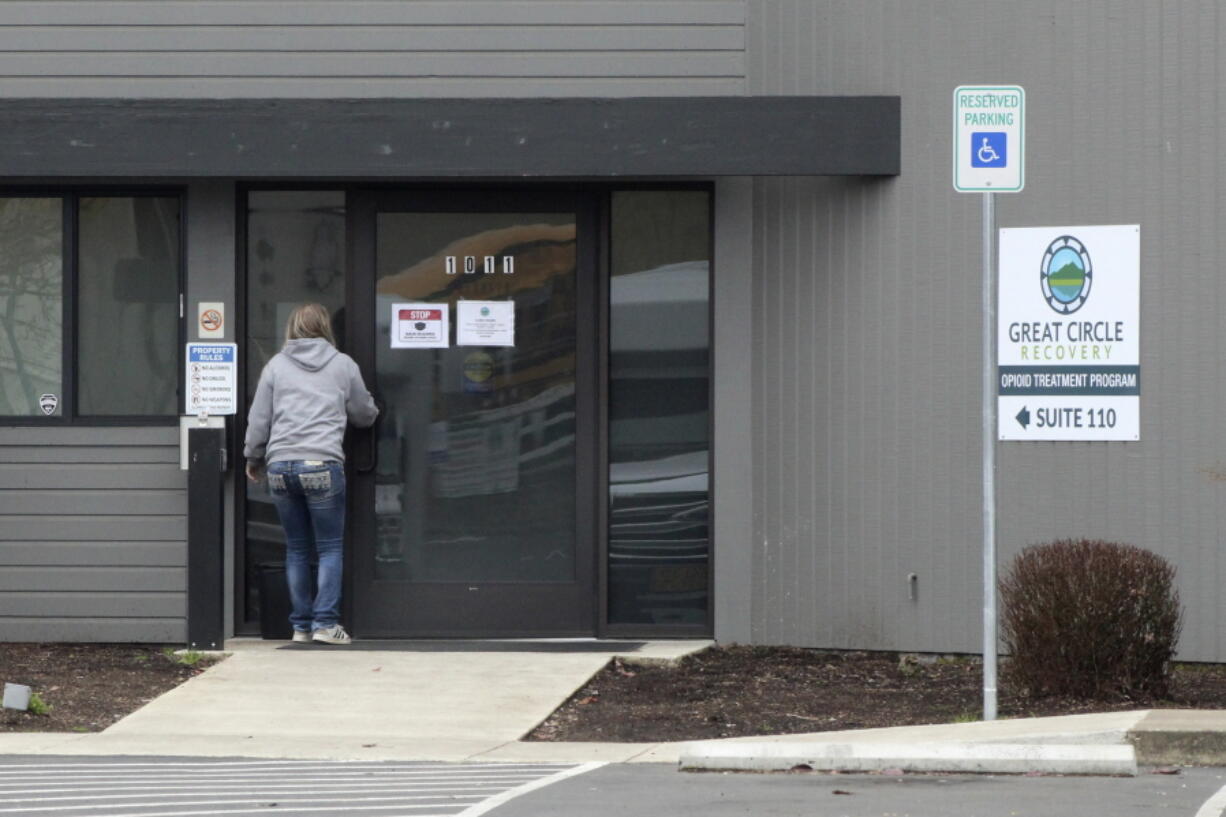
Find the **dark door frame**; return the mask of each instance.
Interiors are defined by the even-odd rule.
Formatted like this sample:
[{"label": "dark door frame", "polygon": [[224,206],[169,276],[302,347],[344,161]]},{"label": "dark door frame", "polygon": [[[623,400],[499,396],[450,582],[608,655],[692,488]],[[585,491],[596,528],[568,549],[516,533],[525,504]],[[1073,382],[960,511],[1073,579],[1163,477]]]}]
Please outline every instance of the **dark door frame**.
[{"label": "dark door frame", "polygon": [[[596,636],[602,627],[603,572],[601,565],[607,546],[601,522],[605,516],[602,490],[607,492],[607,469],[602,420],[605,397],[604,363],[600,353],[605,321],[599,295],[603,273],[600,256],[599,201],[597,193],[575,189],[439,189],[406,187],[395,189],[350,189],[347,204],[347,231],[350,259],[346,281],[348,346],[368,383],[375,389],[374,366],[377,341],[373,332],[358,332],[359,327],[375,326],[376,226],[378,212],[575,212],[577,233],[576,282],[576,563],[574,584],[526,583],[488,584],[480,592],[491,600],[481,606],[506,626],[476,626],[474,622],[436,620],[400,633],[372,628],[358,617],[357,595],[373,580],[359,554],[358,543],[375,540],[374,516],[366,511],[374,507],[375,480],[362,472],[374,469],[375,432],[355,434],[350,464],[350,516],[346,546],[345,617],[357,634],[372,637],[395,637],[407,633],[423,637]],[[457,586],[420,584],[414,590],[427,600],[429,610],[447,610],[446,600],[457,592]],[[557,625],[525,627],[513,618],[521,614],[520,621],[549,620]]]},{"label": "dark door frame", "polygon": [[[347,232],[354,229],[353,207],[362,194],[381,194],[391,192],[454,191],[461,196],[489,190],[504,196],[526,196],[569,192],[590,198],[599,209],[590,215],[597,244],[589,249],[596,255],[591,263],[597,275],[593,299],[598,306],[594,326],[600,344],[596,360],[580,374],[594,378],[596,387],[599,443],[592,462],[596,472],[591,480],[594,508],[596,577],[591,600],[595,610],[593,627],[597,638],[680,637],[710,637],[714,622],[714,540],[709,557],[708,607],[706,626],[608,624],[607,619],[608,591],[608,321],[609,201],[614,190],[673,189],[703,189],[714,195],[714,184],[701,181],[624,180],[613,184],[607,181],[546,182],[518,180],[510,183],[505,180],[432,182],[417,180],[359,182],[300,178],[291,180],[244,180],[235,186],[235,206],[236,340],[246,342],[248,298],[247,241],[247,194],[254,190],[342,190],[346,195]],[[246,618],[246,524],[245,491],[240,481],[234,497],[234,627],[237,635],[259,635],[258,620]],[[232,455],[237,463],[242,461],[242,429],[245,425],[246,387],[245,354],[239,354],[239,387],[244,409],[236,419]],[[347,235],[347,289],[355,276],[355,242]],[[346,572],[344,620],[351,620],[352,570]],[[360,439],[350,442],[350,459],[363,453],[351,449],[364,443]],[[347,321],[347,349],[352,341],[353,321]],[[715,203],[712,198],[711,232],[713,236]],[[711,372],[714,379],[716,362],[712,348]],[[352,565],[352,552],[347,542],[347,557]],[[716,263],[712,258],[712,281]],[[712,521],[718,512],[712,508]],[[714,413],[710,421],[714,432]]]}]

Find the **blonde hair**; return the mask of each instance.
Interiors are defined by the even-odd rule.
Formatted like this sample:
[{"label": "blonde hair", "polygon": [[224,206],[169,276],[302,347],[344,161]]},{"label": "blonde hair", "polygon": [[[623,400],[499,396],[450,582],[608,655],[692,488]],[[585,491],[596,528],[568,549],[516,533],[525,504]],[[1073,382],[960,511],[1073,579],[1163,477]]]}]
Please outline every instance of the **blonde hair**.
[{"label": "blonde hair", "polygon": [[295,308],[287,320],[285,337],[286,341],[307,338],[323,338],[335,347],[336,342],[332,329],[329,313],[323,305],[316,303],[308,303]]}]

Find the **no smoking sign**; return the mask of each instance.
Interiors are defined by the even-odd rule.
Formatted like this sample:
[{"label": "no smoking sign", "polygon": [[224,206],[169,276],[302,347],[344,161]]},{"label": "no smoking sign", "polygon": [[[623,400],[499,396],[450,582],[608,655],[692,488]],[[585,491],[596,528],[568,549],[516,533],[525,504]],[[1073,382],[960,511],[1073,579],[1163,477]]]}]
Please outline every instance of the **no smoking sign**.
[{"label": "no smoking sign", "polygon": [[198,306],[198,330],[200,338],[220,338],[224,336],[224,303],[216,302],[200,302]]}]

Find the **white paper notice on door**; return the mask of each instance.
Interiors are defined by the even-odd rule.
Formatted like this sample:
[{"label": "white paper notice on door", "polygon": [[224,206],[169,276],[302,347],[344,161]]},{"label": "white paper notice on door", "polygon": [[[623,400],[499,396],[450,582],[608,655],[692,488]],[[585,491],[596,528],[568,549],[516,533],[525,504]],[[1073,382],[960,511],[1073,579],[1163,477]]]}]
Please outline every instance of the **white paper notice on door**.
[{"label": "white paper notice on door", "polygon": [[515,305],[513,301],[464,301],[457,302],[457,346],[497,346],[514,347]]},{"label": "white paper notice on door", "polygon": [[449,306],[445,304],[415,303],[392,303],[391,308],[391,321],[390,342],[391,348],[447,348],[449,344]]}]

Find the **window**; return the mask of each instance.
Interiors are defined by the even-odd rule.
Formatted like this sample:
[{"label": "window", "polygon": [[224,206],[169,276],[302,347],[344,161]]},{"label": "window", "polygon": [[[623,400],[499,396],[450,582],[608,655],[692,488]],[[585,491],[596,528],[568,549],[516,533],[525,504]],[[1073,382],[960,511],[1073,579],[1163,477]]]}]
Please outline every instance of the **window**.
[{"label": "window", "polygon": [[670,625],[701,627],[707,623],[710,549],[708,469],[710,444],[709,355],[710,197],[706,191],[619,191],[612,195],[609,301],[609,509],[608,622],[612,625]]},{"label": "window", "polygon": [[0,416],[67,420],[161,418],[176,417],[179,408],[181,249],[180,202],[177,196],[68,194],[61,196],[0,196]]},{"label": "window", "polygon": [[39,416],[61,414],[63,330],[63,208],[59,198],[0,198],[0,413],[7,416]]},{"label": "window", "polygon": [[157,416],[176,415],[179,362],[178,323],[179,262],[179,200],[160,197],[92,197],[79,199],[77,331],[78,343],[78,409],[81,415]]}]

